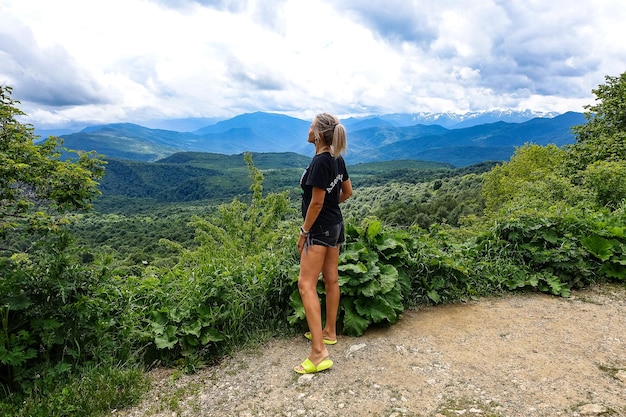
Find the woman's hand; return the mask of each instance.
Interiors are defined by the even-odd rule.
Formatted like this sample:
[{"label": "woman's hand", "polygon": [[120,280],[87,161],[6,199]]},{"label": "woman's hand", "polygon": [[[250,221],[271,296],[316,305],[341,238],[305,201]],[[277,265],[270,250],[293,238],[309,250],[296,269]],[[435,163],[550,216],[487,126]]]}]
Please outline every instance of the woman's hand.
[{"label": "woman's hand", "polygon": [[300,234],[299,237],[298,242],[297,244],[299,253],[302,254],[306,240],[306,236],[302,234]]}]

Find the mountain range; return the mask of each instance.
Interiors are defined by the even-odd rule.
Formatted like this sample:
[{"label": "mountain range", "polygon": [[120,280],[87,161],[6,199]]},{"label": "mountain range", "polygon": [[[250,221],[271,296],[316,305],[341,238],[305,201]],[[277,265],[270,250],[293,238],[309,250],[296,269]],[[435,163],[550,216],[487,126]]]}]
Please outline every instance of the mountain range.
[{"label": "mountain range", "polygon": [[[406,159],[441,162],[460,167],[486,161],[508,160],[516,148],[526,143],[566,145],[575,141],[571,128],[586,121],[582,113],[570,112],[558,115],[508,111],[473,113],[462,115],[439,113],[396,114],[346,119],[342,121],[348,132],[348,152],[345,158],[348,164]],[[290,152],[307,156],[312,155],[313,147],[306,140],[310,122],[281,114],[258,112],[241,115],[205,126],[190,132],[151,128],[129,123],[90,126],[76,133],[61,135],[65,148],[88,151],[93,150],[109,159],[122,159],[148,162],[157,161],[179,152],[202,152],[233,155],[245,152]]]}]

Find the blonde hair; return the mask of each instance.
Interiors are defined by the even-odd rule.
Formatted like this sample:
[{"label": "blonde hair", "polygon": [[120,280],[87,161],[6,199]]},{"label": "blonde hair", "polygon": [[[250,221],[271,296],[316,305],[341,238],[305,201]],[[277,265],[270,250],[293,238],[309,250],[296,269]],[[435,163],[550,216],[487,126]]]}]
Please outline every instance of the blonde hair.
[{"label": "blonde hair", "polygon": [[335,158],[346,151],[347,145],[347,135],[345,127],[340,122],[338,118],[328,113],[321,113],[316,116],[313,125],[313,129],[316,140],[322,140],[323,142],[331,147],[331,152]]}]

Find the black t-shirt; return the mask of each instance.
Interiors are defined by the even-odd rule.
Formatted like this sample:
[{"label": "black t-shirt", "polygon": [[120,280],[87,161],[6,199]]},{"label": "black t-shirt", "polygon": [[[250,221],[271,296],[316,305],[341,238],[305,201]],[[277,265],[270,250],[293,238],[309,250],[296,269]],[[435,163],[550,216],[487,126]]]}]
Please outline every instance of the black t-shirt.
[{"label": "black t-shirt", "polygon": [[339,200],[342,182],[348,180],[349,178],[344,159],[340,156],[335,159],[328,151],[314,156],[311,162],[302,175],[300,183],[303,191],[302,206],[302,216],[304,218],[312,198],[313,191],[313,187],[324,189],[326,192],[323,207],[313,225],[335,225],[341,223],[343,219],[341,211],[339,207]]}]

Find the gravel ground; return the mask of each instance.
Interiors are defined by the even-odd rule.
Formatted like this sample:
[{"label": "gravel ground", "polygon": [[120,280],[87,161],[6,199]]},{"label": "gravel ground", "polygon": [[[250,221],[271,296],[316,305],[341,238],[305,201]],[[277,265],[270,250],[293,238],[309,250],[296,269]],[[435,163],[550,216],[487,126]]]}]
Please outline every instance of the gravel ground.
[{"label": "gravel ground", "polygon": [[137,416],[327,416],[512,416],[626,416],[626,285],[604,285],[576,292],[568,299],[539,294],[522,294],[483,299],[463,304],[429,307],[405,312],[397,324],[388,328],[371,330],[361,337],[339,336],[339,344],[327,347],[335,364],[330,370],[317,374],[300,376],[291,370],[309,353],[308,341],[303,337],[272,340],[261,348],[250,352],[239,352],[218,365],[191,375],[182,375],[174,370],[160,369],[151,372],[153,387],[143,403],[134,408],[114,411],[113,415],[126,417]]}]

